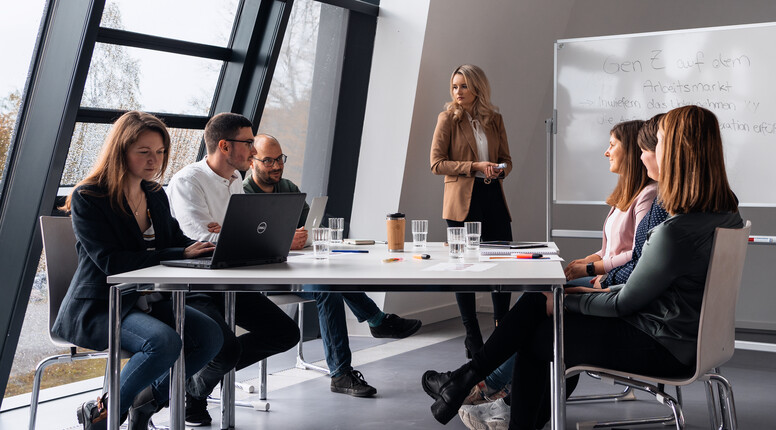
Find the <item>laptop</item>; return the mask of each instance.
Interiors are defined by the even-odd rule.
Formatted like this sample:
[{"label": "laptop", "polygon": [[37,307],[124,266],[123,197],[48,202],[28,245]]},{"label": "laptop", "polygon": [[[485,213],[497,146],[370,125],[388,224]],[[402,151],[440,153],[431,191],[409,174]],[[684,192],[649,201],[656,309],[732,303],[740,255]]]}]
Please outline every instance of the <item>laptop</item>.
[{"label": "laptop", "polygon": [[306,194],[302,193],[273,193],[269,194],[236,194],[231,196],[222,227],[215,249],[211,257],[192,259],[160,261],[165,266],[211,269],[277,263],[286,261],[303,206]]},{"label": "laptop", "polygon": [[317,228],[321,225],[325,211],[326,203],[327,205],[328,196],[322,196],[313,198],[304,227],[307,232],[308,230],[308,237],[304,247],[312,246],[312,229]]}]

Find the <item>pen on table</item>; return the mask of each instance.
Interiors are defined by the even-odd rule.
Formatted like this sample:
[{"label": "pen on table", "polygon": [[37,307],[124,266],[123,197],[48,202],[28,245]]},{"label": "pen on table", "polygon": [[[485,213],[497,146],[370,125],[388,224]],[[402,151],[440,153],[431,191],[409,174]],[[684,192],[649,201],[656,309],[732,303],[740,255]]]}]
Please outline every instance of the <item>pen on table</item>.
[{"label": "pen on table", "polygon": [[749,242],[758,243],[771,243],[776,244],[776,237],[768,236],[750,236],[748,240]]},{"label": "pen on table", "polygon": [[413,256],[414,259],[420,259],[422,260],[429,259],[432,257],[428,254],[418,254]]},{"label": "pen on table", "polygon": [[403,260],[403,258],[395,257],[397,258],[391,258],[383,259],[382,262],[385,263],[398,262]]},{"label": "pen on table", "polygon": [[541,254],[535,254],[519,254],[511,256],[492,256],[488,258],[490,259],[543,259],[547,259],[550,257],[545,257]]},{"label": "pen on table", "polygon": [[360,250],[340,249],[334,249],[330,251],[334,253],[367,253],[370,251],[366,250]]}]

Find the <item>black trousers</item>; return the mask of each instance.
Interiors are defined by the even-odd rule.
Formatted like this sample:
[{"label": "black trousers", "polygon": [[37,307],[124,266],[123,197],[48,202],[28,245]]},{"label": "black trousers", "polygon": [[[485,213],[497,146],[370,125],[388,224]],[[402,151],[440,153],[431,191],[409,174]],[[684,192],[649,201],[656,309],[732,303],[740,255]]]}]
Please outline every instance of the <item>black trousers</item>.
[{"label": "black trousers", "polygon": [[[539,293],[524,293],[486,342],[484,348],[473,356],[472,367],[483,378],[488,375],[513,354],[517,353],[513,375],[510,429],[534,429],[546,423],[549,418],[550,392],[550,366],[553,356],[553,318],[546,315],[546,297]],[[694,366],[688,366],[678,361],[668,350],[649,335],[620,318],[605,318],[568,312],[564,316],[564,353],[566,366],[570,367],[584,363],[628,372],[674,377],[693,375]],[[567,395],[571,394],[575,385],[575,381],[567,385]]]},{"label": "black trousers", "polygon": [[239,370],[272,355],[288,350],[298,343],[300,336],[298,325],[286,313],[261,293],[236,293],[235,316],[236,324],[247,331],[238,338],[225,323],[223,293],[196,293],[187,298],[187,305],[204,313],[217,322],[223,333],[224,343],[216,357],[187,381],[187,393],[198,399],[205,398],[221,380],[223,376],[233,368]]},{"label": "black trousers", "polygon": [[[481,178],[475,178],[469,212],[465,221],[446,220],[448,227],[463,227],[466,221],[481,221],[481,241],[487,241],[503,240],[512,241],[511,223],[508,210],[504,201],[500,181],[494,180],[487,184]],[[464,326],[469,326],[476,322],[476,302],[474,293],[456,293],[456,299]],[[510,293],[492,293],[492,299],[494,310],[494,318],[496,322],[500,321],[509,309]]]}]

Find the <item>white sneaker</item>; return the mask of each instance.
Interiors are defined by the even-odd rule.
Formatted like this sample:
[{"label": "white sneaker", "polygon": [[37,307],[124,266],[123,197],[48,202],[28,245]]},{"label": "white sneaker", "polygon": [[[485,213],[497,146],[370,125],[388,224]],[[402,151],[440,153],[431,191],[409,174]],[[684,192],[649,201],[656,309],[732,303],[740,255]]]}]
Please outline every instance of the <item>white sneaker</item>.
[{"label": "white sneaker", "polygon": [[510,407],[505,403],[503,399],[499,399],[495,402],[478,405],[464,405],[459,410],[459,415],[463,423],[471,430],[507,430],[509,426],[510,414]]}]

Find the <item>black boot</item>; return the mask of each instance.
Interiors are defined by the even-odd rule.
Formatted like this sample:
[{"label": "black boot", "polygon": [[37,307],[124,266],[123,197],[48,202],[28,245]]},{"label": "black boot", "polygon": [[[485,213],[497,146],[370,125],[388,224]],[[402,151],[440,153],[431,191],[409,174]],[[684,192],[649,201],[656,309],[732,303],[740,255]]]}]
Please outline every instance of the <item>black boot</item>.
[{"label": "black boot", "polygon": [[465,324],[464,326],[466,330],[466,336],[464,342],[467,359],[471,359],[475,353],[479,351],[484,345],[483,340],[478,322],[475,317],[474,320]]},{"label": "black boot", "polygon": [[427,371],[423,374],[422,383],[424,390],[428,395],[435,399],[434,403],[431,407],[432,414],[436,420],[443,424],[447,424],[456,414],[473,386],[477,384],[482,378],[474,372],[469,362],[467,364],[452,372],[439,373],[434,371]]},{"label": "black boot", "polygon": [[159,406],[154,398],[151,386],[148,386],[136,396],[129,410],[129,419],[128,430],[147,430],[152,415],[161,410],[162,406]]},{"label": "black boot", "polygon": [[[77,414],[78,423],[83,425],[83,430],[102,430],[107,428],[107,413],[108,405],[107,392],[94,401],[88,401],[79,406],[76,412]],[[123,423],[127,417],[126,413],[120,417],[120,423]]]}]

